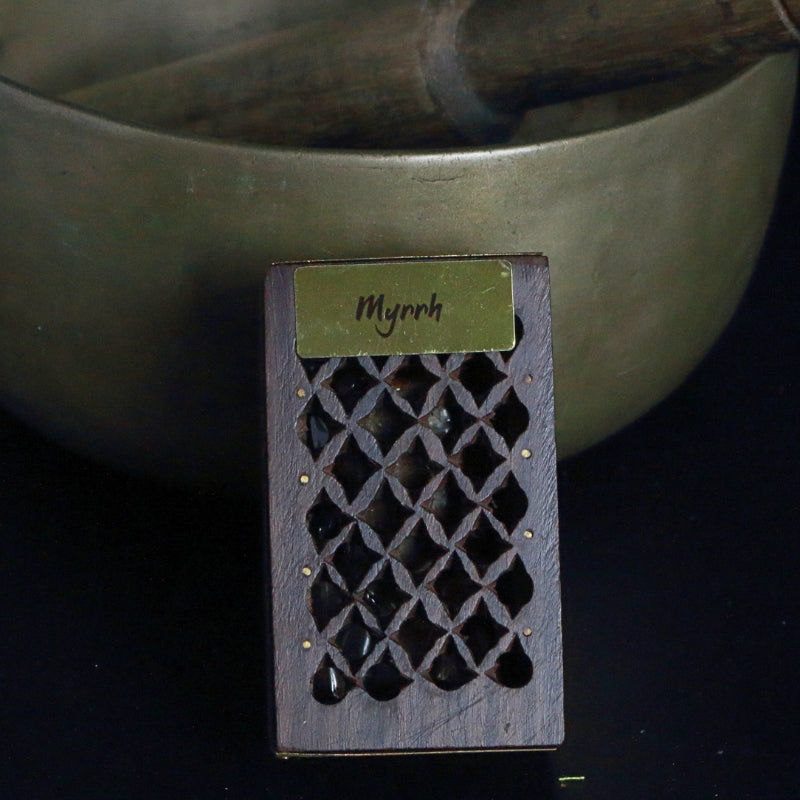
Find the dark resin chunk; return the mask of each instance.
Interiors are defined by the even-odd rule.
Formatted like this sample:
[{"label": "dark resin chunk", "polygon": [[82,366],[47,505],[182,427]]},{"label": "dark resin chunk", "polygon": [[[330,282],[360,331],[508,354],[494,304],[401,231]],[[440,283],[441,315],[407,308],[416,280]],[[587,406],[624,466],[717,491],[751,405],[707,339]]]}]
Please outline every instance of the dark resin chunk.
[{"label": "dark resin chunk", "polygon": [[412,597],[400,588],[397,583],[390,564],[387,562],[376,578],[367,585],[357,598],[372,614],[384,631],[391,622],[400,608]]},{"label": "dark resin chunk", "polygon": [[429,619],[422,602],[418,601],[408,616],[390,638],[402,646],[406,652],[414,669],[418,668],[439,638],[445,634],[446,630]]},{"label": "dark resin chunk", "polygon": [[430,536],[425,525],[422,521],[418,521],[408,536],[395,548],[389,554],[398,561],[406,568],[415,586],[419,586],[437,561],[446,553],[447,549],[436,543]]},{"label": "dark resin chunk", "polygon": [[457,547],[469,557],[482,578],[486,572],[497,559],[511,548],[511,544],[499,534],[482,511],[478,517],[471,531],[463,539],[458,542]]},{"label": "dark resin chunk", "polygon": [[461,469],[470,481],[475,491],[480,492],[486,481],[499,466],[506,460],[494,450],[485,430],[481,427],[470,442],[463,447],[455,456],[451,457],[450,461]]},{"label": "dark resin chunk", "polygon": [[354,518],[344,513],[332,500],[324,489],[319,494],[306,516],[307,527],[317,551],[321,552],[327,543],[338,536],[341,531],[347,524],[352,522]]},{"label": "dark resin chunk", "polygon": [[373,698],[380,701],[388,701],[393,699],[413,681],[401,673],[387,648],[381,657],[366,671],[362,683],[364,690]]},{"label": "dark resin chunk", "polygon": [[470,668],[459,651],[452,637],[448,637],[441,651],[433,660],[430,667],[424,676],[439,688],[446,691],[453,691],[462,687],[475,678],[477,673]]},{"label": "dark resin chunk", "polygon": [[424,489],[433,478],[442,471],[443,467],[431,459],[420,438],[416,437],[408,451],[402,455],[392,464],[385,469],[387,473],[394,476],[403,486],[408,493],[412,503],[416,502]]},{"label": "dark resin chunk", "polygon": [[382,454],[386,455],[400,436],[415,423],[415,419],[397,407],[387,391],[383,391],[379,396],[372,410],[359,421],[359,425],[369,432],[377,441]]},{"label": "dark resin chunk", "polygon": [[409,404],[416,414],[420,413],[425,403],[429,391],[440,379],[428,370],[423,364],[418,356],[414,355],[405,359],[399,368],[384,380]]},{"label": "dark resin chunk", "polygon": [[413,515],[413,510],[404,505],[397,499],[388,482],[384,479],[369,505],[357,515],[358,519],[365,523],[377,534],[383,545],[387,547],[409,517]]},{"label": "dark resin chunk", "polygon": [[374,564],[381,559],[380,555],[365,544],[362,535],[355,524],[351,531],[338,547],[332,556],[326,559],[337,571],[343,578],[348,589],[352,592],[358,587]]},{"label": "dark resin chunk", "polygon": [[315,622],[317,628],[320,632],[324,630],[330,622],[345,608],[353,602],[350,595],[333,582],[326,567],[323,567],[310,587],[307,602],[308,608]]},{"label": "dark resin chunk", "polygon": [[353,672],[357,672],[372,652],[379,641],[384,638],[382,633],[369,627],[365,622],[358,608],[353,608],[343,626],[335,636],[329,642],[340,651],[350,666]]},{"label": "dark resin chunk", "polygon": [[420,420],[422,424],[426,425],[435,435],[439,437],[446,451],[451,452],[464,432],[475,422],[476,418],[464,410],[457,400],[449,386],[443,393],[439,401],[427,415]]},{"label": "dark resin chunk", "polygon": [[455,554],[452,555],[444,569],[440,571],[434,580],[425,586],[437,596],[445,607],[451,619],[455,618],[467,600],[480,590],[480,585],[471,579],[459,556]]},{"label": "dark resin chunk", "polygon": [[338,367],[330,378],[324,382],[334,393],[339,400],[346,414],[351,414],[357,404],[367,392],[379,382],[372,375],[364,369],[356,358],[348,358]]},{"label": "dark resin chunk", "polygon": [[316,394],[309,402],[298,419],[297,431],[300,438],[308,448],[315,461],[329,441],[344,427],[326,412]]},{"label": "dark resin chunk", "polygon": [[462,491],[452,473],[448,472],[437,488],[428,499],[421,504],[424,509],[428,511],[437,519],[448,538],[453,536],[464,519],[476,506]]},{"label": "dark resin chunk", "polygon": [[331,465],[325,468],[324,472],[333,475],[343,488],[348,502],[352,503],[358,495],[366,482],[380,468],[378,464],[367,456],[361,449],[353,436],[348,436]]},{"label": "dark resin chunk", "polygon": [[311,689],[312,696],[319,702],[326,705],[332,705],[342,701],[355,683],[336,666],[330,656],[326,654],[312,678]]}]

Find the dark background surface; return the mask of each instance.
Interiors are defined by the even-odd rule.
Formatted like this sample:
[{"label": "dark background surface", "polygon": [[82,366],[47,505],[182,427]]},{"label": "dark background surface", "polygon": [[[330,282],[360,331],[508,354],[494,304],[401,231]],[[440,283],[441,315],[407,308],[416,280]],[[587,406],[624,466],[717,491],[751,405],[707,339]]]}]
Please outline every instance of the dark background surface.
[{"label": "dark background surface", "polygon": [[54,446],[5,415],[0,422],[0,798],[78,797],[141,798],[481,798],[787,798],[800,798],[800,318],[800,137],[795,130],[775,218],[754,278],[735,319],[714,349],[682,387],[646,417],[603,444],[559,466],[567,740],[556,753],[333,759],[280,762],[267,754],[260,501],[175,490],[113,472]]}]

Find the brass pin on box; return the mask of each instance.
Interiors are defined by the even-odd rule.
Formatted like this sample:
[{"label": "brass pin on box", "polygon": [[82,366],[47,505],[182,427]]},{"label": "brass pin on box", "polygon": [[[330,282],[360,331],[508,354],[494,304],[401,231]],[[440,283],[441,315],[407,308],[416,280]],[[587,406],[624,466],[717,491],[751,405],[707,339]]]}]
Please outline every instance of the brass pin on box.
[{"label": "brass pin on box", "polygon": [[563,736],[559,574],[548,268],[542,255],[274,265],[266,280],[268,496],[274,691],[274,750],[281,756],[295,755],[546,748],[559,744]]}]

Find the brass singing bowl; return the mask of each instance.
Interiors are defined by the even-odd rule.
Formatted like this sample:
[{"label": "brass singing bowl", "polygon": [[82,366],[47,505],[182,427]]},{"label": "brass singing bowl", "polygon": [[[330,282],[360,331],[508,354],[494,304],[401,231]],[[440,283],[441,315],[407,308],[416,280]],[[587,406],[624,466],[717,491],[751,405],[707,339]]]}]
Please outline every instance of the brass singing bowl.
[{"label": "brass singing bowl", "polygon": [[[674,90],[650,89],[646,103],[651,112],[630,123],[632,96],[600,109],[602,131],[563,135],[588,125],[582,104],[542,111],[515,143],[495,147],[434,152],[370,152],[285,149],[184,137],[116,122],[58,102],[50,96],[92,79],[143,66],[148,57],[166,60],[229,38],[236,25],[219,23],[219,14],[255,17],[259,4],[241,1],[216,10],[210,0],[192,0],[208,14],[176,14],[160,21],[174,30],[143,50],[128,43],[145,35],[126,17],[116,47],[95,45],[81,58],[80,37],[66,37],[59,53],[59,4],[46,15],[25,15],[26,2],[0,2],[6,37],[0,63],[0,151],[0,402],[25,421],[77,451],[136,472],[205,485],[255,485],[259,473],[262,353],[262,282],[270,262],[289,260],[540,251],[550,256],[558,451],[562,457],[589,446],[635,419],[677,386],[712,344],[735,310],[757,257],[773,204],[791,118],[796,70],[794,55],[773,56],[727,81],[676,102]],[[99,4],[68,5],[71,27],[96,38],[101,13],[146,14],[147,4]],[[312,7],[272,3],[284,15],[259,21],[264,30]]]}]

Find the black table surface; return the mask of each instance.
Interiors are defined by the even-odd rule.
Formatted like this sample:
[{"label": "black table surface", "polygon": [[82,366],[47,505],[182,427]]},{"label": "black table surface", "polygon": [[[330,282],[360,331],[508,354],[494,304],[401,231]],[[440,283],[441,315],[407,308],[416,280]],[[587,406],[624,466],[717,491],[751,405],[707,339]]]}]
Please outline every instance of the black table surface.
[{"label": "black table surface", "polygon": [[556,752],[278,761],[267,752],[261,501],[167,488],[86,461],[43,439],[5,414],[0,420],[0,798],[157,798],[481,798],[782,798],[800,798],[800,317],[800,134],[795,130],[776,212],[752,283],[734,319],[712,351],[679,389],[635,425],[559,467],[565,680],[566,742]]}]

